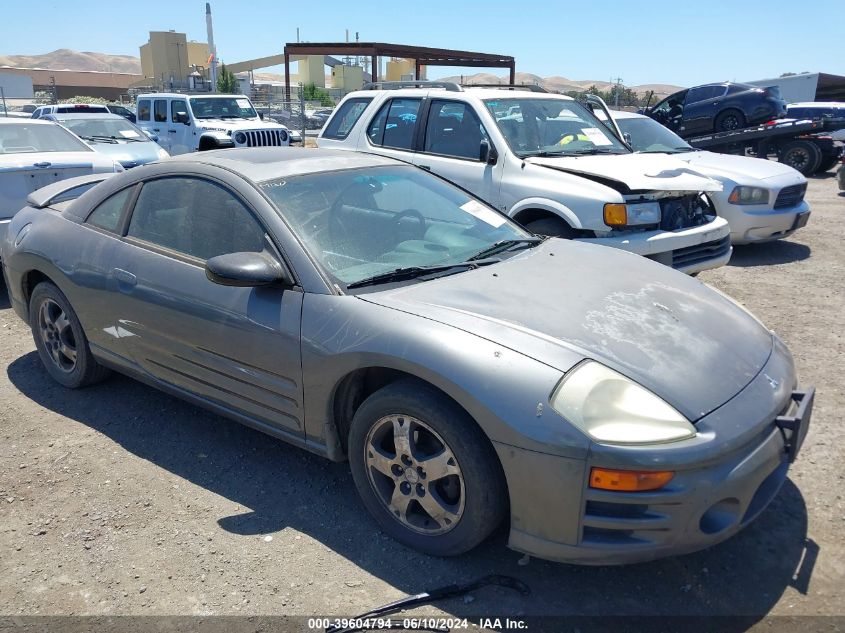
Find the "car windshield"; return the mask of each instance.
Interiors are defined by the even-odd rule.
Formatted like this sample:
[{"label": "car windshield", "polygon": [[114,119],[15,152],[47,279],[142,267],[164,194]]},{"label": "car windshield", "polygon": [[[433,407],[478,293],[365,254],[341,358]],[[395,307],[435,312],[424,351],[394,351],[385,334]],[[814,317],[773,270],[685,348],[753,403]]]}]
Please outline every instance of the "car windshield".
[{"label": "car windshield", "polygon": [[57,124],[34,124],[0,124],[0,154],[54,152],[94,151],[69,132]]},{"label": "car windshield", "polygon": [[143,132],[127,120],[122,118],[118,119],[80,118],[65,118],[57,117],[60,123],[77,135],[87,140],[114,140],[137,141],[148,141],[149,139]]},{"label": "car windshield", "polygon": [[629,153],[628,149],[591,113],[577,102],[568,99],[546,98],[505,98],[485,100],[485,104],[511,149],[519,157],[556,155],[613,154]]},{"label": "car windshield", "polygon": [[243,97],[194,97],[190,99],[190,104],[195,118],[200,119],[223,118],[235,118],[254,119],[258,117],[256,112],[247,98]]},{"label": "car windshield", "polygon": [[445,181],[410,166],[385,166],[325,172],[266,181],[259,184],[312,255],[336,281],[344,286],[386,283],[392,280],[377,277],[411,269],[423,273],[436,266],[440,271],[464,264],[463,270],[476,267],[474,256],[501,256],[504,251],[517,252],[539,241],[503,215]]},{"label": "car windshield", "polygon": [[697,151],[673,132],[657,122],[649,118],[617,118],[616,121],[623,133],[629,135],[631,144],[634,150],[641,153],[677,153]]}]

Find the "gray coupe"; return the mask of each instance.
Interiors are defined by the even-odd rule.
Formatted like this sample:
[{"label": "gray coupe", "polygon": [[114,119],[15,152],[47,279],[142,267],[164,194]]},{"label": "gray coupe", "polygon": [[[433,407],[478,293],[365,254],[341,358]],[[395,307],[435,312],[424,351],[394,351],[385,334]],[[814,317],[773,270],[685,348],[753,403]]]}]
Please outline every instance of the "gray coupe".
[{"label": "gray coupe", "polygon": [[99,175],[57,183],[31,194],[28,207],[15,215],[1,249],[13,309],[30,324],[39,354],[49,374],[69,389],[91,385],[114,369],[333,460],[347,460],[363,503],[384,531],[411,547],[433,555],[457,555],[477,546],[507,517],[511,548],[547,559],[594,564],[633,562],[701,549],[729,537],[759,515],[777,493],[807,431],[814,391],[798,391],[793,359],[782,341],[742,307],[702,283],[648,259],[616,249],[532,235],[486,204],[427,171],[383,157],[327,150],[262,148],[195,153],[108,177]]}]

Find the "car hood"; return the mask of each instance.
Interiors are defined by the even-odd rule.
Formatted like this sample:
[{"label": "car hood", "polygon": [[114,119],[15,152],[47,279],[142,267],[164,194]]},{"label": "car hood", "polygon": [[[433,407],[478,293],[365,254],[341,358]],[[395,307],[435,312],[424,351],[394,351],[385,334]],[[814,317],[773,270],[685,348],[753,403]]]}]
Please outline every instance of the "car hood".
[{"label": "car hood", "polygon": [[151,141],[147,142],[126,142],[118,141],[117,143],[99,142],[89,142],[89,144],[95,151],[121,163],[124,167],[144,164],[159,160],[158,152],[161,147],[156,143]]},{"label": "car hood", "polygon": [[249,119],[202,119],[196,121],[198,128],[203,129],[228,131],[243,130],[259,130],[282,129],[287,129],[285,126],[272,121]]},{"label": "car hood", "polygon": [[459,328],[566,372],[583,358],[593,358],[623,373],[660,396],[694,422],[729,400],[756,376],[772,353],[772,335],[753,316],[724,296],[700,282],[660,264],[617,249],[554,238],[506,261],[467,272],[359,296],[364,300]]},{"label": "car hood", "polygon": [[544,157],[529,157],[524,159],[526,163],[538,165],[590,178],[606,184],[618,183],[632,191],[667,191],[678,192],[721,191],[721,184],[693,170],[688,163],[667,155],[633,154]]},{"label": "car hood", "polygon": [[34,169],[34,164],[47,162],[52,166],[58,168],[76,167],[81,168],[87,167],[99,171],[113,171],[114,159],[101,155],[94,151],[72,151],[70,152],[49,152],[8,154],[0,155],[0,171],[13,171],[29,169]]},{"label": "car hood", "polygon": [[674,157],[689,164],[692,168],[708,176],[719,178],[728,178],[735,181],[740,177],[745,181],[756,179],[764,180],[769,179],[784,180],[784,184],[799,184],[807,180],[798,171],[784,164],[766,159],[744,156],[716,153],[704,151],[675,154]]}]

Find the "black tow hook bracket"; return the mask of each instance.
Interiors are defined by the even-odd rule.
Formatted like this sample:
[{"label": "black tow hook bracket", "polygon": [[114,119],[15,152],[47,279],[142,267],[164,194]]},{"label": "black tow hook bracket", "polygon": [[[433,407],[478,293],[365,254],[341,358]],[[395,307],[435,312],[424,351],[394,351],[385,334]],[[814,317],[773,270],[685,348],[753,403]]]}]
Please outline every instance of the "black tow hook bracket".
[{"label": "black tow hook bracket", "polygon": [[[449,585],[406,597],[382,606],[352,618],[353,621],[360,621],[376,619],[401,611],[432,603],[437,601],[459,597],[486,586],[498,586],[514,590],[524,596],[530,595],[530,588],[523,582],[513,577],[502,575],[489,575],[467,583]],[[332,626],[325,629],[325,633],[352,633],[366,629],[359,628],[343,628]],[[448,629],[431,629],[439,632],[448,633]],[[402,629],[402,626],[392,626],[391,629]]]},{"label": "black tow hook bracket", "polygon": [[780,429],[784,439],[785,450],[787,454],[789,464],[794,462],[807,434],[814,401],[815,388],[811,387],[805,391],[792,391],[791,398],[798,406],[794,416],[776,416],[775,425]]}]

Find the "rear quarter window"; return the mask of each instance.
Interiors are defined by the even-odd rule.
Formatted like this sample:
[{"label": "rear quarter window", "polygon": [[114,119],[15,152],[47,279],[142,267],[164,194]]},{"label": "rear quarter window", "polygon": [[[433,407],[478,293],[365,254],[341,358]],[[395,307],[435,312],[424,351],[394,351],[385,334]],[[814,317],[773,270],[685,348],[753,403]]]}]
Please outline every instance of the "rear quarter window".
[{"label": "rear quarter window", "polygon": [[342,140],[347,138],[352,129],[372,100],[371,98],[352,98],[342,104],[331,118],[327,125],[322,135],[324,138],[328,138]]}]

